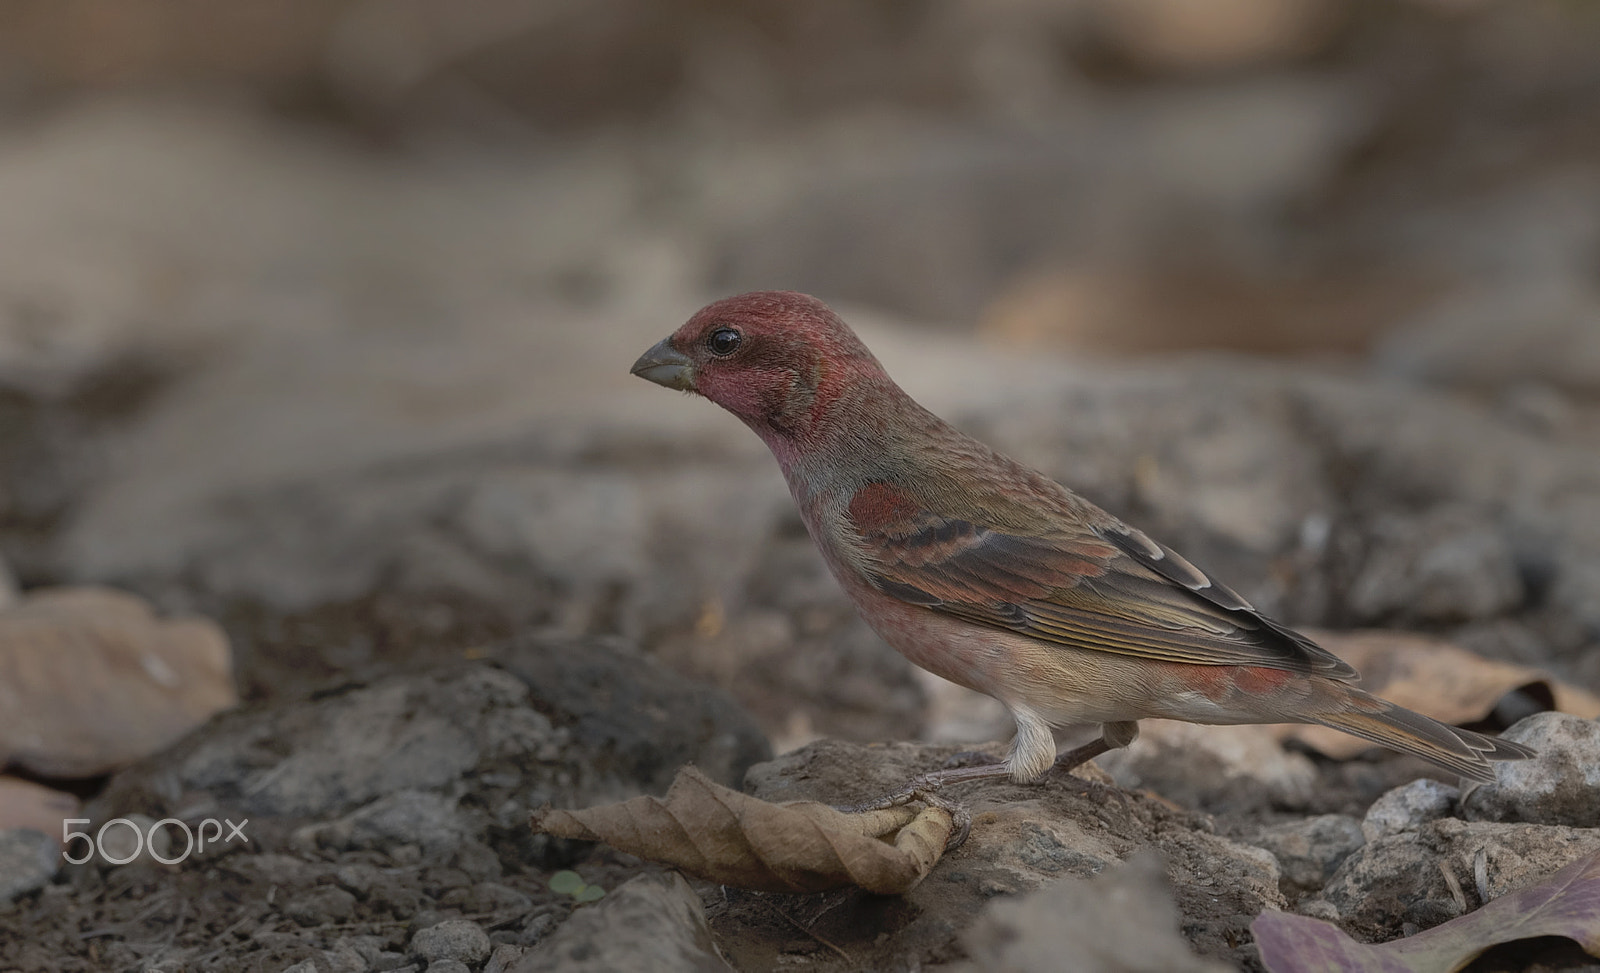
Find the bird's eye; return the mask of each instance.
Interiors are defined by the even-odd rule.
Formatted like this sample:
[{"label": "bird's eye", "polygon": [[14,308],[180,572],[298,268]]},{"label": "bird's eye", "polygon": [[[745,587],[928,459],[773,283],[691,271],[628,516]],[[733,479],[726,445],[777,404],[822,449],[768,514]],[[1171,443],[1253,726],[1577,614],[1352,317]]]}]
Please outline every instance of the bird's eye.
[{"label": "bird's eye", "polygon": [[713,354],[720,357],[725,357],[732,354],[740,345],[742,337],[738,331],[731,328],[722,327],[713,331],[707,336],[706,345]]}]

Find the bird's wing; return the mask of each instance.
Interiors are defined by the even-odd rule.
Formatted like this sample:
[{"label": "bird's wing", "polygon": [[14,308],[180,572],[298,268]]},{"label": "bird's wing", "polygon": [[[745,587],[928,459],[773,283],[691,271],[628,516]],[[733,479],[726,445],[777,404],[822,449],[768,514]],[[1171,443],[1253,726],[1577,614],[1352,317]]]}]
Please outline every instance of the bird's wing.
[{"label": "bird's wing", "polygon": [[1357,677],[1352,667],[1297,633],[1266,618],[1236,592],[1215,581],[1179,555],[1136,530],[1108,518],[1104,526],[1090,527],[1064,516],[1049,518],[1038,533],[994,529],[980,523],[981,515],[942,515],[931,511],[891,484],[873,483],[857,494],[847,514],[872,585],[894,598],[987,625],[1021,632],[1042,640],[1080,648],[1178,663],[1258,666],[1350,680]]}]

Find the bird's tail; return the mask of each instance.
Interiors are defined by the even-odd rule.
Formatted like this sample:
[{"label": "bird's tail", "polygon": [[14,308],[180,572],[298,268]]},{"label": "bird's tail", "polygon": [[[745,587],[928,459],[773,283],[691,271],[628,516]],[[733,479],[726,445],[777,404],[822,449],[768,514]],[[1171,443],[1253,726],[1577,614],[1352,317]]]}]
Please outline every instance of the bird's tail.
[{"label": "bird's tail", "polygon": [[1357,690],[1347,688],[1348,709],[1309,717],[1309,721],[1342,731],[1391,749],[1414,755],[1472,780],[1492,781],[1495,777],[1490,761],[1517,760],[1535,756],[1535,751],[1515,743],[1449,725]]}]

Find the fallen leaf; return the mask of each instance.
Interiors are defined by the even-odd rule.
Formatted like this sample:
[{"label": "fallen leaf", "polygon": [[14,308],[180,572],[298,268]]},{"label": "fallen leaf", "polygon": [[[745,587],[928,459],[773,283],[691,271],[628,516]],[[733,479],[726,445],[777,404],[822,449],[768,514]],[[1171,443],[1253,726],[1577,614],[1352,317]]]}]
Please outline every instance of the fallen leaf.
[{"label": "fallen leaf", "polygon": [[1499,897],[1473,912],[1407,938],[1376,945],[1361,944],[1332,924],[1309,917],[1274,911],[1263,912],[1250,926],[1264,964],[1271,973],[1448,973],[1459,970],[1490,947],[1511,941],[1547,936],[1560,936],[1574,940],[1587,952],[1600,958],[1600,854],[1571,863],[1542,883]]},{"label": "fallen leaf", "polygon": [[[1470,724],[1485,719],[1510,692],[1522,690],[1551,701],[1555,710],[1587,718],[1600,717],[1600,696],[1560,682],[1542,670],[1486,659],[1446,641],[1409,633],[1376,630],[1351,632],[1307,631],[1316,642],[1361,671],[1360,686],[1371,693],[1449,724]],[[1280,739],[1295,739],[1332,758],[1347,759],[1371,749],[1373,744],[1329,728],[1309,725],[1286,725],[1273,728]]]},{"label": "fallen leaf", "polygon": [[876,894],[901,894],[916,886],[938,860],[954,826],[949,812],[941,808],[900,807],[864,813],[847,813],[817,802],[770,803],[716,784],[692,766],[680,770],[665,798],[639,797],[620,803],[573,811],[544,809],[531,816],[533,830],[565,838],[602,841],[621,851],[666,864],[711,882],[760,891],[813,892],[855,885]]},{"label": "fallen leaf", "polygon": [[228,639],[216,625],[203,619],[158,619],[144,600],[103,587],[45,589],[29,593],[18,606],[0,613],[0,765],[14,764],[46,778],[80,778],[100,775],[154,753],[217,712],[236,704]]}]

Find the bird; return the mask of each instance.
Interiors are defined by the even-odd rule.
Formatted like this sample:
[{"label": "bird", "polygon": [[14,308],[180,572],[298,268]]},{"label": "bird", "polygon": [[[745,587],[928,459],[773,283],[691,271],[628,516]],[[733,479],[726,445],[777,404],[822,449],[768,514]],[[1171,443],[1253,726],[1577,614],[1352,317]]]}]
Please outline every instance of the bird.
[{"label": "bird", "polygon": [[[821,300],[799,292],[763,290],[712,302],[636,360],[631,373],[667,388],[698,394],[733,414],[762,439],[777,461],[805,526],[831,572],[870,627],[914,665],[1002,702],[1017,724],[1005,760],[924,773],[889,803],[902,803],[955,783],[1004,778],[1027,784],[1134,742],[1140,719],[1157,718],[1203,724],[1309,723],[1326,726],[1425,760],[1471,781],[1494,780],[1493,762],[1533,757],[1527,747],[1433,720],[1357,688],[1357,671],[1311,639],[1270,617],[1178,553],[1041,473],[964,434],[926,409],[898,386],[847,324]],[[1059,755],[1052,728],[1099,724],[1100,737]]]}]

